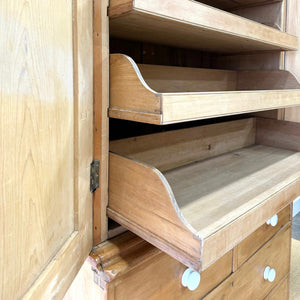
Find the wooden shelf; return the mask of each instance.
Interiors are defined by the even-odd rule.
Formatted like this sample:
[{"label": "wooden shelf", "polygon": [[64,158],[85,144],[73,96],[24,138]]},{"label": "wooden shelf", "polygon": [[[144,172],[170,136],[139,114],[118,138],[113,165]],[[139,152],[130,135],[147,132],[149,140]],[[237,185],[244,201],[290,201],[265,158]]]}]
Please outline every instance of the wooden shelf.
[{"label": "wooden shelf", "polygon": [[188,68],[152,65],[137,65],[130,57],[120,54],[111,54],[110,59],[110,106],[109,117],[162,125],[179,122],[251,112],[300,105],[300,84],[289,71],[237,71],[206,69]]},{"label": "wooden shelf", "polygon": [[234,53],[247,51],[268,50],[297,50],[297,39],[296,37],[267,26],[206,5],[195,1],[187,0],[169,0],[165,1],[153,0],[111,0],[109,9],[110,23],[110,32],[111,36],[116,37],[181,47],[201,49],[205,51]]},{"label": "wooden shelf", "polygon": [[300,124],[268,119],[251,118],[236,121],[142,136],[111,142],[108,216],[193,269],[201,271],[205,269],[259,227],[269,218],[294,200],[300,193]]}]

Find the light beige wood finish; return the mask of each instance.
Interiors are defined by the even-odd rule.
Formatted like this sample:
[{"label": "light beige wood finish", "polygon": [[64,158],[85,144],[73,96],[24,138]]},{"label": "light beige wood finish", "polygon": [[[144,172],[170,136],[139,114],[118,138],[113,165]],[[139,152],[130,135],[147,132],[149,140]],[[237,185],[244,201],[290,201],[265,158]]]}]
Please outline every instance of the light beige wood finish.
[{"label": "light beige wood finish", "polygon": [[[298,0],[288,0],[287,7],[287,15],[286,28],[287,32],[298,35],[300,34],[300,4]],[[285,58],[285,69],[291,72],[300,79],[300,51],[296,51],[291,53],[286,53]],[[285,114],[284,119],[289,121],[300,122],[300,106],[292,108],[285,109]],[[299,46],[299,40],[298,43]]]},{"label": "light beige wood finish", "polygon": [[[190,139],[186,129],[176,131],[169,137],[176,136],[172,142],[166,137],[168,133],[161,133],[128,140],[121,141],[112,143],[112,148],[121,149],[125,152],[125,156],[110,153],[109,207],[107,212],[110,217],[187,265],[198,270],[205,269],[260,226],[269,218],[294,200],[300,192],[300,156],[293,144],[284,145],[284,141],[275,143],[278,148],[259,145],[250,146],[253,142],[253,136],[257,130],[257,141],[264,143],[263,136],[266,132],[276,141],[285,135],[291,139],[300,132],[299,124],[262,119],[258,120],[256,127],[253,119],[199,127],[199,140],[202,139],[202,146],[197,140],[193,143]],[[169,160],[163,161],[167,154],[171,152]],[[162,158],[154,159],[161,152]],[[144,152],[147,143],[150,148]],[[162,165],[163,173],[158,170]],[[286,148],[291,150],[279,149]]]},{"label": "light beige wood finish", "polygon": [[266,300],[288,300],[289,298],[289,276],[286,276],[270,293],[265,299]]},{"label": "light beige wood finish", "polygon": [[125,1],[113,0],[110,3],[109,13],[110,19],[110,32],[112,36],[126,39],[130,39],[161,44],[166,44],[178,47],[193,48],[216,52],[238,52],[260,50],[295,50],[297,46],[297,38],[270,27],[246,19],[194,1],[186,0],[168,0],[164,1],[132,0]]},{"label": "light beige wood finish", "polygon": [[200,299],[228,276],[231,274],[232,264],[232,250],[227,253],[208,269],[201,274],[201,284],[195,291],[191,291],[181,286],[181,278],[186,267],[168,255],[137,237],[130,232],[126,233],[102,244],[92,252],[95,259],[95,265],[98,265],[99,276],[102,283],[101,284],[107,292],[108,299],[130,299],[134,300],[147,299],[157,300],[166,299]]},{"label": "light beige wood finish", "polygon": [[227,115],[265,110],[270,110],[276,108],[300,105],[300,86],[297,80],[287,71],[234,71],[186,68],[150,65],[136,65],[132,59],[127,56],[113,53],[110,57],[110,107],[109,116],[111,117],[156,124],[166,124]]},{"label": "light beige wood finish", "polygon": [[94,11],[94,29],[93,33],[94,53],[94,110],[94,159],[100,161],[100,169],[99,180],[100,188],[95,191],[93,197],[93,240],[94,246],[107,239],[107,219],[105,211],[108,199],[108,150],[109,128],[107,112],[109,104],[109,33],[107,12],[108,0],[96,0],[98,1],[93,1],[94,5],[93,13]]},{"label": "light beige wood finish", "polygon": [[[262,299],[285,277],[286,277],[289,271],[290,244],[291,224],[288,224],[272,239],[264,246],[239,269],[223,282],[206,297],[204,297],[205,300],[214,299],[212,300],[219,299]],[[264,270],[267,265],[276,270],[276,275],[275,280],[271,283],[264,279]]]},{"label": "light beige wood finish", "polygon": [[1,20],[0,31],[1,50],[0,79],[1,90],[0,97],[0,196],[0,255],[1,259],[0,284],[0,299],[61,299],[90,251],[92,243],[92,218],[91,195],[89,191],[89,164],[92,159],[92,122],[93,118],[92,93],[92,1],[26,1],[0,1]]},{"label": "light beige wood finish", "polygon": [[291,219],[290,212],[290,206],[288,206],[282,210],[278,214],[278,224],[274,227],[265,223],[253,233],[236,246],[234,250],[234,254],[235,256],[234,261],[236,262],[235,269],[238,268],[248,259],[265,243],[279,230]]}]

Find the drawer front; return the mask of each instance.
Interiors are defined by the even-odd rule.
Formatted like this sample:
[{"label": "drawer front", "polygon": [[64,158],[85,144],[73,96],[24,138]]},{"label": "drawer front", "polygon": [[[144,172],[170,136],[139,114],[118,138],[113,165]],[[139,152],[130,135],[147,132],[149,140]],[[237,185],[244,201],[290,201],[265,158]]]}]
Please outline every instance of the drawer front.
[{"label": "drawer front", "polygon": [[[211,299],[215,300],[218,299],[261,299],[267,296],[267,295],[278,283],[283,278],[289,273],[290,257],[291,223],[289,223],[281,230],[265,245],[239,269],[234,273],[214,290],[205,298],[206,300]],[[264,279],[264,271],[267,266],[274,268],[276,272],[276,276],[274,281],[270,282]]]},{"label": "drawer front", "polygon": [[290,220],[290,207],[289,205],[278,213],[278,222],[276,226],[268,225],[265,223],[252,234],[236,246],[234,250],[234,270],[238,269],[245,261],[249,258],[264,244]]},{"label": "drawer front", "polygon": [[232,273],[232,252],[231,250],[205,271],[201,273],[201,281],[199,286],[195,291],[191,291],[181,285],[181,277],[186,267],[174,259],[162,252],[150,259],[146,259],[135,268],[125,273],[111,282],[108,287],[108,299],[123,300],[138,300],[142,299],[161,300],[186,299],[193,300],[200,299]]},{"label": "drawer front", "polygon": [[289,298],[289,276],[288,276],[282,280],[270,293],[265,299],[266,300],[288,300]]}]

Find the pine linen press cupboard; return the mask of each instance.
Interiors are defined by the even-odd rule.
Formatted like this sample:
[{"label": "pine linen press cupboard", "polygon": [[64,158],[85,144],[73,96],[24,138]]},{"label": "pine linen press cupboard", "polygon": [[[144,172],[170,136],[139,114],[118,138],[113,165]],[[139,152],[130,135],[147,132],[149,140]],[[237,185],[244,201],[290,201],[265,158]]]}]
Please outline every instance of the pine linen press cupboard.
[{"label": "pine linen press cupboard", "polygon": [[[145,299],[208,299],[245,297],[283,299],[287,296],[289,276],[291,217],[290,203],[299,193],[297,166],[299,162],[299,124],[286,121],[299,121],[298,82],[288,71],[295,71],[298,52],[284,56],[281,51],[296,50],[298,46],[297,38],[280,30],[287,24],[289,31],[298,28],[291,22],[298,9],[296,1],[129,1],[125,0],[97,1],[13,1],[1,1],[1,79],[1,145],[0,254],[1,260],[0,299],[62,299],[91,249],[90,264],[86,264],[65,297],[70,298]],[[119,88],[109,78],[109,36],[113,64],[115,56],[125,61],[116,65],[116,76],[121,76],[125,67],[132,76],[118,81]],[[200,284],[193,292],[188,279],[185,287],[180,283],[187,266],[202,274]],[[100,160],[99,187],[94,193],[94,202],[90,190],[90,162]],[[108,151],[109,134],[107,113],[111,118],[110,135],[114,136],[118,123],[112,120],[122,119],[120,139],[112,138],[110,155]],[[127,231],[113,238],[123,228],[107,226],[106,214],[141,237]],[[147,219],[124,208],[131,192],[134,209],[147,211]],[[227,207],[217,210],[215,205],[200,207],[202,201],[218,205],[224,204],[226,192],[234,195]],[[242,186],[250,189],[245,203],[239,195],[238,175]],[[133,181],[144,172],[143,186]],[[194,187],[193,183],[203,183],[204,194]],[[129,136],[146,129],[150,135],[138,134],[136,139]],[[278,218],[277,222],[264,223],[275,214]],[[134,172],[133,177],[119,178],[127,172]],[[161,127],[146,127],[146,123],[166,125]],[[122,183],[123,193],[117,188],[113,181]],[[270,81],[259,80],[265,71]],[[251,85],[240,79],[252,76]],[[259,115],[240,115],[258,111],[265,111]],[[222,199],[211,194],[219,189]],[[241,175],[239,164],[247,166]],[[190,109],[181,109],[191,100]],[[225,105],[216,105],[216,101],[227,101]],[[213,170],[217,168],[223,170],[214,176]],[[283,19],[287,8],[289,18]],[[158,197],[148,198],[149,192]],[[197,124],[185,121],[200,120]],[[109,105],[109,82],[111,88]],[[110,185],[108,194],[108,173]]]}]

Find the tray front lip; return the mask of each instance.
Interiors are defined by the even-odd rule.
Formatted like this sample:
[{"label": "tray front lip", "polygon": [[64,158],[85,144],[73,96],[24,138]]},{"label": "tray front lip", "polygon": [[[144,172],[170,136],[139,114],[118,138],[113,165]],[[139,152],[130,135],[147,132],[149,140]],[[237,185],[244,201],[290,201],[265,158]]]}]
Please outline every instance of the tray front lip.
[{"label": "tray front lip", "polygon": [[[212,92],[190,93],[162,93],[162,124],[167,124],[219,117],[268,110],[298,106],[300,105],[300,89],[291,89],[287,90],[269,90],[263,91],[259,90],[249,91],[238,91]],[[211,112],[201,109],[206,106],[200,102],[204,100],[215,104],[214,109],[210,108]],[[219,95],[223,102],[221,103],[216,103],[214,98]],[[187,110],[187,104],[192,105],[191,114]],[[273,103],[271,106],[267,101],[268,98],[274,102],[279,102],[279,104]],[[183,114],[176,116],[178,112],[183,112],[182,106],[186,110]],[[240,97],[245,97],[248,103],[242,101]],[[253,101],[257,101],[256,108],[253,108]],[[267,99],[261,100],[262,97],[267,97]],[[236,103],[232,103],[234,98]],[[262,100],[267,104],[261,103]],[[227,99],[224,99],[225,95]],[[197,103],[198,109],[196,106]]]}]

